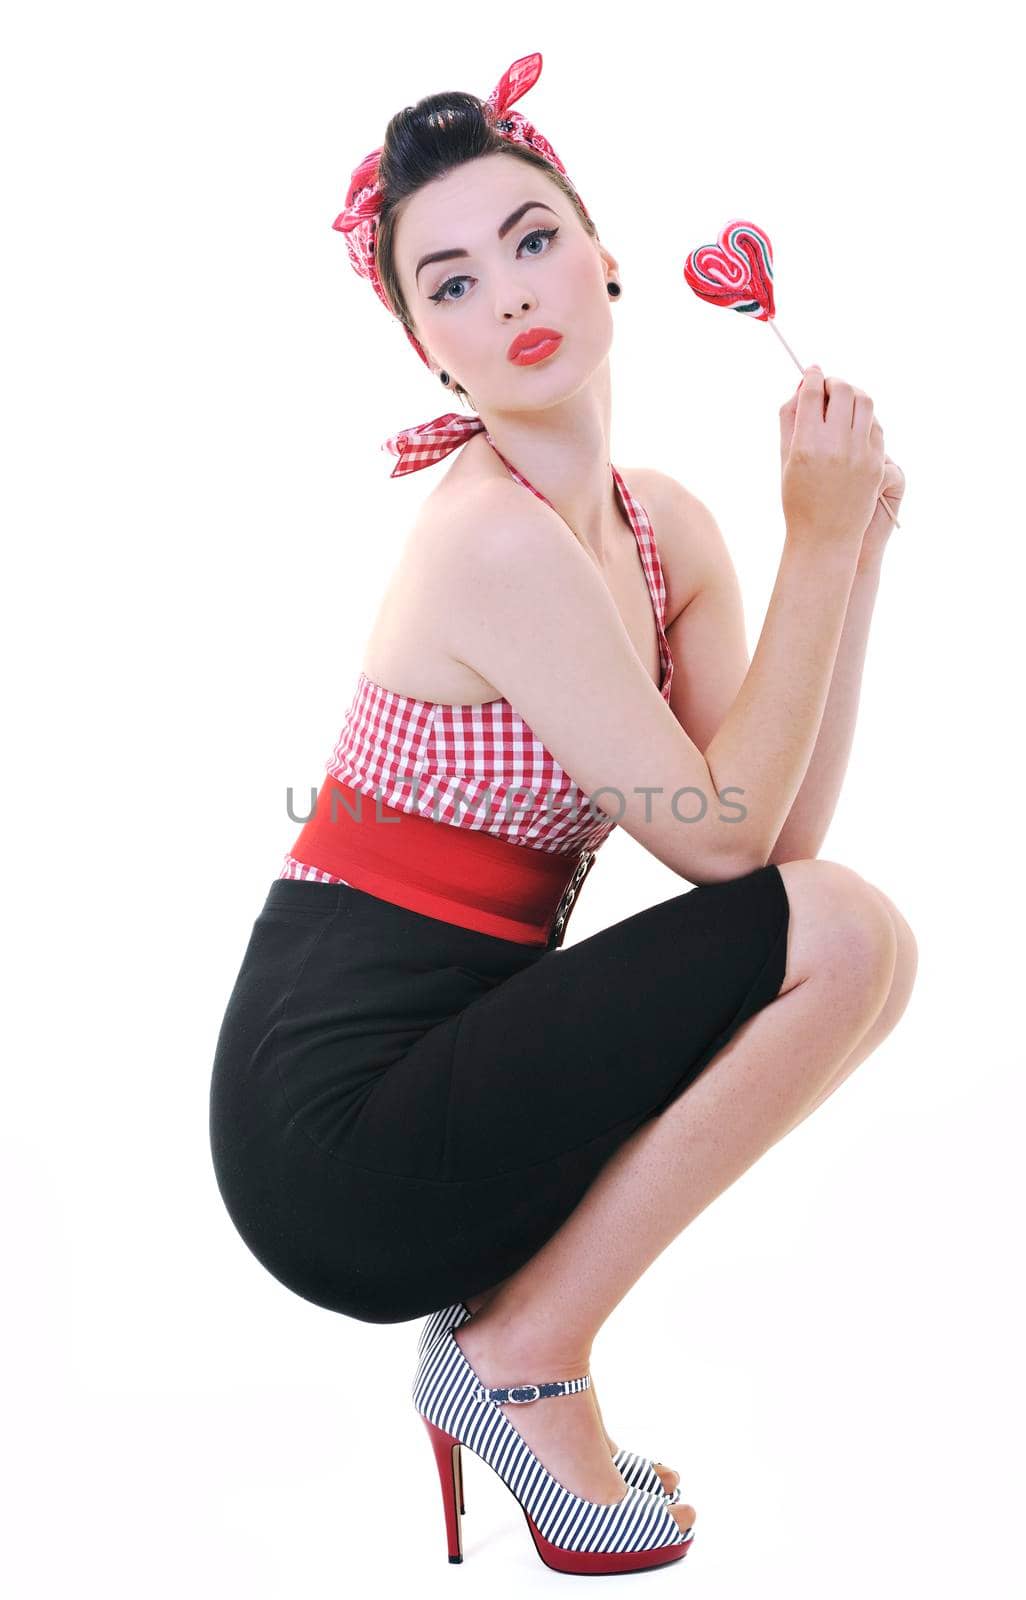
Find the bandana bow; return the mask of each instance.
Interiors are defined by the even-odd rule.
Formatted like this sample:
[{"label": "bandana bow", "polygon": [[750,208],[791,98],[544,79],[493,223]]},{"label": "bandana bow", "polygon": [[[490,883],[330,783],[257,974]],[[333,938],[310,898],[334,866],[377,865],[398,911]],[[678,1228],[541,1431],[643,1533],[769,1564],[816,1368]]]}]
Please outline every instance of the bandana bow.
[{"label": "bandana bow", "polygon": [[477,432],[488,432],[483,419],[479,415],[448,412],[430,421],[401,431],[383,442],[381,449],[399,458],[390,476],[396,477],[419,470],[442,459],[464,443]]}]

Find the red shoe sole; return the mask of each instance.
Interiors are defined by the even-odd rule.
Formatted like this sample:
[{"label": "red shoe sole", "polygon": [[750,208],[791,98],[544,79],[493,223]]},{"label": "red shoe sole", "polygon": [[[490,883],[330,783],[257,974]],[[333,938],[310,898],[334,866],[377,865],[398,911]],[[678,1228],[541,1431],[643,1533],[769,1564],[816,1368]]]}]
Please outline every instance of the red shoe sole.
[{"label": "red shoe sole", "polygon": [[[509,1491],[523,1513],[539,1556],[549,1568],[565,1573],[598,1575],[639,1571],[672,1563],[686,1556],[692,1542],[691,1538],[681,1545],[662,1546],[648,1550],[616,1552],[593,1552],[569,1550],[553,1544],[542,1535],[530,1515],[500,1476],[500,1480]],[[436,1462],[442,1494],[450,1564],[463,1561],[462,1530],[457,1505],[463,1511],[461,1443],[420,1414],[428,1432]]]}]

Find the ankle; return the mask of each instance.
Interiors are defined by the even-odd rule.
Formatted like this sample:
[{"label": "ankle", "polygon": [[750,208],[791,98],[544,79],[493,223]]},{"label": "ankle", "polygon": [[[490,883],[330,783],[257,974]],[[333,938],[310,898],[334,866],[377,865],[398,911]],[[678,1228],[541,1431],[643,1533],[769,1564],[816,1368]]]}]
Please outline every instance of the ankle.
[{"label": "ankle", "polygon": [[528,1314],[515,1308],[497,1308],[488,1304],[457,1330],[480,1354],[485,1355],[490,1363],[501,1363],[510,1368],[511,1377],[518,1381],[554,1381],[581,1376],[589,1371],[591,1358],[591,1340],[578,1330],[569,1330],[563,1325],[550,1325],[543,1315]]}]

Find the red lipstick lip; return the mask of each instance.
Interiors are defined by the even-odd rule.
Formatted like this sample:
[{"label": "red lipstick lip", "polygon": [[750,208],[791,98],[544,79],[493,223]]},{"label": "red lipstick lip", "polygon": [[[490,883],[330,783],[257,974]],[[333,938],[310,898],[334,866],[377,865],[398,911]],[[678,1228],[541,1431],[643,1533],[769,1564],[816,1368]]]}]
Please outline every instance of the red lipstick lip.
[{"label": "red lipstick lip", "polygon": [[563,337],[555,330],[542,327],[537,327],[519,333],[511,343],[507,351],[507,359],[512,360],[526,349],[539,344],[546,340],[553,340],[558,341]]}]

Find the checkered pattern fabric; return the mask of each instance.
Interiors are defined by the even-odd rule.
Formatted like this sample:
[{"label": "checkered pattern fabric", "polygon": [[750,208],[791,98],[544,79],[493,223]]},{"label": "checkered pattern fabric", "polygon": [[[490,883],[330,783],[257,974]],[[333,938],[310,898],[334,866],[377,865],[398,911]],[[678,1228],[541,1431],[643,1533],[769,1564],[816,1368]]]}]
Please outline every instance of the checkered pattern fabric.
[{"label": "checkered pattern fabric", "polygon": [[[587,797],[505,698],[465,706],[424,701],[387,689],[360,672],[354,697],[325,770],[339,780],[398,809],[452,825],[486,831],[518,845],[570,854],[585,847],[595,851],[617,824],[591,811]],[[616,468],[609,464],[620,501],[634,531],[653,606],[659,642],[663,697],[669,699],[674,663],[665,631],[666,590],[651,520]],[[394,437],[405,441],[416,470],[460,445],[473,432],[482,430],[515,480],[552,505],[499,451],[480,418],[460,418],[463,428],[455,429],[446,417]],[[345,882],[288,854],[278,876]]]}]

